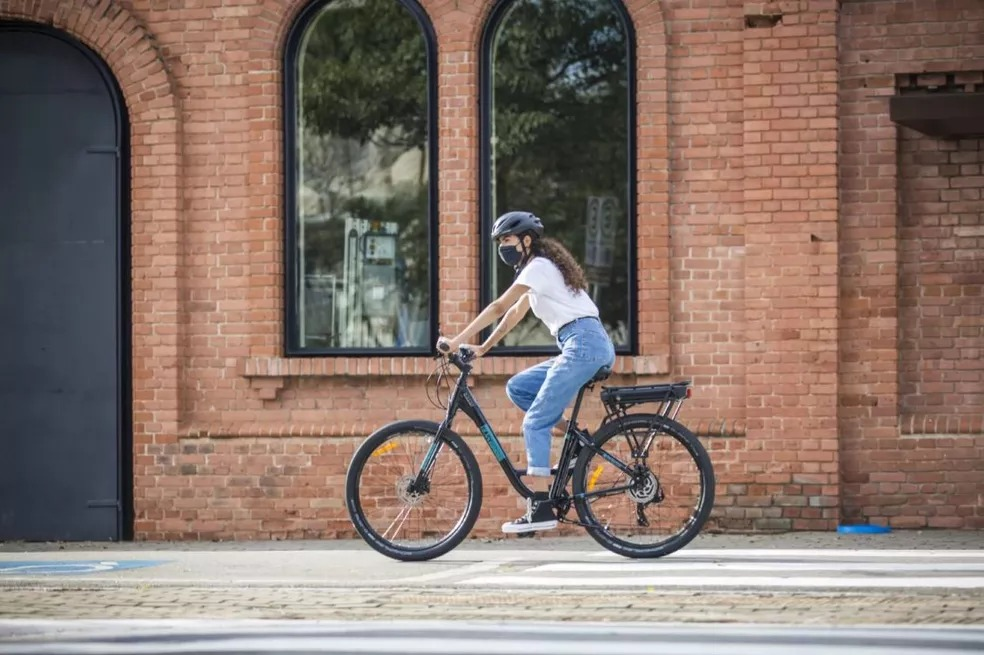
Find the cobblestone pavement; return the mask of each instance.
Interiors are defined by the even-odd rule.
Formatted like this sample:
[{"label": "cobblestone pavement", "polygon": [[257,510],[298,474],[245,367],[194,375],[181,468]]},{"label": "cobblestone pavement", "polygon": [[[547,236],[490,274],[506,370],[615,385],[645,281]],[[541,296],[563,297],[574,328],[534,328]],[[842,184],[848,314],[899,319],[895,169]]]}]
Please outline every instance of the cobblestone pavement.
[{"label": "cobblestone pavement", "polygon": [[591,593],[552,590],[538,591],[466,592],[458,589],[272,588],[120,587],[86,588],[54,586],[6,589],[0,602],[2,618],[116,618],[139,619],[176,618],[332,619],[336,620],[433,619],[688,622],[713,622],[811,624],[861,624],[984,625],[984,598],[977,592],[890,593],[886,592],[674,592],[641,590]]}]

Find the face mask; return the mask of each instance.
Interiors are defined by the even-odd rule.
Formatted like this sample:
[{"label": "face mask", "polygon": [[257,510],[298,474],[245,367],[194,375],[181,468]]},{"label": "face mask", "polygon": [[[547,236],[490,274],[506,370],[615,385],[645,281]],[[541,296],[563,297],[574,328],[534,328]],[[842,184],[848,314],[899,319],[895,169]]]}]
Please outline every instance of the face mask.
[{"label": "face mask", "polygon": [[523,259],[523,255],[516,246],[504,245],[500,245],[498,248],[498,253],[501,260],[508,266],[515,268]]}]

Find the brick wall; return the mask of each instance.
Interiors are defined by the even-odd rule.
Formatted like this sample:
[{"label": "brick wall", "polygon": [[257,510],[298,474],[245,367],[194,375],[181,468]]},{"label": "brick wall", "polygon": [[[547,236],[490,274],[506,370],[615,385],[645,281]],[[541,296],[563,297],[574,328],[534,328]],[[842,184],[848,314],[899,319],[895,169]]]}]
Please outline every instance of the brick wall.
[{"label": "brick wall", "polygon": [[749,490],[748,471],[744,468],[746,415],[745,410],[745,223],[741,182],[743,178],[742,71],[743,17],[740,3],[708,3],[664,2],[669,23],[670,89],[669,113],[670,163],[671,280],[672,360],[674,378],[693,379],[697,387],[690,407],[685,410],[688,423],[701,432],[722,428],[733,437],[708,440],[719,484],[713,525],[745,525],[753,518],[765,518],[765,509],[734,506]]},{"label": "brick wall", "polygon": [[825,529],[836,524],[838,505],[836,427],[837,182],[836,177],[836,2],[780,3],[781,22],[774,27],[754,27],[756,17],[751,15],[746,29],[744,65],[744,107],[746,259],[745,264],[748,436],[759,457],[745,465],[755,484],[739,501],[783,509],[773,527]]},{"label": "brick wall", "polygon": [[959,417],[979,422],[984,413],[984,269],[981,264],[984,243],[984,201],[981,196],[984,185],[984,143],[983,139],[937,140],[906,128],[900,130],[898,159],[900,275],[899,279],[900,329],[900,400],[902,420],[914,429],[928,422],[954,423]]},{"label": "brick wall", "polygon": [[[941,3],[934,11],[965,11],[959,22],[918,21],[927,38],[954,41],[945,58],[931,42],[916,47],[894,12],[913,3],[820,0],[747,3],[740,0],[626,0],[637,42],[639,355],[619,358],[615,384],[679,378],[693,379],[697,394],[682,417],[709,445],[718,475],[718,501],[709,529],[829,529],[836,525],[842,504],[848,516],[896,520],[915,514],[883,512],[885,493],[917,498],[918,487],[891,488],[894,464],[873,470],[864,466],[904,447],[941,456],[980,457],[980,436],[899,439],[898,402],[909,393],[899,381],[899,303],[893,281],[906,266],[895,227],[895,134],[880,96],[891,94],[899,61],[954,67],[981,46],[974,1]],[[0,16],[49,23],[76,36],[106,60],[121,85],[130,117],[132,142],[134,461],[137,538],[284,538],[352,535],[342,502],[342,479],[352,449],[376,426],[401,417],[440,418],[421,386],[433,365],[428,358],[283,358],[282,55],[288,30],[304,3],[295,0],[189,2],[0,0]],[[437,34],[439,103],[440,315],[445,332],[462,327],[478,309],[477,63],[480,35],[492,1],[421,0]],[[537,360],[516,357],[484,360],[474,390],[499,433],[517,435],[521,418],[502,392],[506,376]],[[487,492],[476,534],[497,534],[499,522],[521,507],[465,422],[461,430],[482,456]],[[962,281],[962,319],[980,319],[980,282]],[[947,165],[979,166],[979,144],[947,152]],[[922,181],[922,142],[914,139],[909,177]],[[973,397],[975,381],[961,368],[949,381]],[[980,526],[980,517],[961,510],[946,525]],[[955,335],[952,348],[974,349],[974,334]],[[522,440],[509,435],[506,450],[519,462]],[[944,516],[938,504],[925,503],[918,516]],[[937,485],[935,499],[967,496]],[[588,424],[601,416],[595,399],[585,413]],[[920,279],[910,278],[921,289],[949,282]],[[939,344],[941,362],[952,356],[951,345]],[[980,197],[943,198],[936,202],[972,202]]]},{"label": "brick wall", "polygon": [[888,116],[888,97],[911,86],[936,86],[947,81],[975,88],[984,60],[984,6],[972,0],[960,2],[844,2],[840,28],[841,56],[840,182],[841,208],[840,428],[844,514],[848,519],[886,522],[899,527],[983,527],[980,490],[984,487],[984,368],[980,354],[984,344],[982,226],[981,140],[941,140],[893,125]]}]

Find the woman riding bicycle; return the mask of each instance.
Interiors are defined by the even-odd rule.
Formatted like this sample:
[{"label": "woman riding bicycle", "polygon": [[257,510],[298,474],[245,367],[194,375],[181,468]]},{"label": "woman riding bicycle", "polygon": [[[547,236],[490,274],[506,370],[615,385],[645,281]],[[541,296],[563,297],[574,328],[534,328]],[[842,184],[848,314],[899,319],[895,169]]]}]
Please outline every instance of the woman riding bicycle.
[{"label": "woman riding bicycle", "polygon": [[[615,360],[614,345],[600,321],[598,308],[586,292],[587,285],[583,271],[569,251],[554,239],[545,238],[542,221],[530,212],[513,211],[502,215],[494,223],[491,237],[498,242],[499,257],[517,272],[516,280],[500,297],[491,303],[457,337],[438,339],[438,349],[454,351],[463,346],[474,351],[476,357],[481,357],[521,321],[529,309],[546,325],[561,351],[560,355],[516,374],[506,383],[507,394],[513,403],[526,413],[522,424],[527,456],[527,473],[531,478],[529,486],[535,493],[527,502],[527,512],[522,518],[502,524],[504,533],[521,533],[557,527],[557,517],[547,501],[551,482],[550,464],[551,430],[577,395],[578,390],[604,366],[612,366]],[[504,317],[482,345],[469,345],[469,340],[500,317]]]}]

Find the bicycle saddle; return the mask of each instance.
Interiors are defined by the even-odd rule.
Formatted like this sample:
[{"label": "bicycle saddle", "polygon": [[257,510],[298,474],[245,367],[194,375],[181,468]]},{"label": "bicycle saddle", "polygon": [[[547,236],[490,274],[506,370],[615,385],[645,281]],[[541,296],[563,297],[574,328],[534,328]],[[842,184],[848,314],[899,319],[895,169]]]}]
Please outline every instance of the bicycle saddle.
[{"label": "bicycle saddle", "polygon": [[611,375],[612,371],[610,367],[606,366],[602,366],[594,375],[591,379],[589,383],[593,383],[603,381],[607,379]]}]

